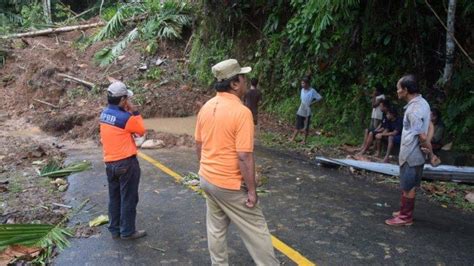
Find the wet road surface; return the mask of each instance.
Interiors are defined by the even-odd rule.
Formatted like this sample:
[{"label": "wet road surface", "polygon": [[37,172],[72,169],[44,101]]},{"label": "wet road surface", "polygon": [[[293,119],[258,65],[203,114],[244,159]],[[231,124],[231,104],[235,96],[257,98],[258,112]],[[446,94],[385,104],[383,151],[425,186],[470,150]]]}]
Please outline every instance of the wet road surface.
[{"label": "wet road surface", "polygon": [[[354,178],[335,169],[324,169],[308,162],[274,150],[258,147],[256,153],[258,165],[265,169],[264,174],[270,180],[265,187],[270,192],[260,198],[271,233],[279,239],[311,261],[319,265],[378,265],[382,264],[393,265],[472,265],[474,261],[474,214],[443,208],[420,196],[416,203],[415,223],[412,227],[392,228],[385,225],[384,220],[398,207],[399,191],[388,186]],[[112,240],[104,225],[101,229],[101,233],[92,237],[72,240],[72,246],[60,254],[55,260],[55,265],[210,265],[205,228],[205,200],[201,195],[175,182],[173,178],[158,169],[147,161],[140,159],[142,172],[137,219],[138,229],[147,229],[148,237],[135,241]],[[93,170],[69,176],[70,187],[66,195],[66,204],[77,206],[88,197],[91,201],[83,211],[71,221],[71,226],[80,222],[85,223],[99,215],[107,213],[107,185],[104,167],[101,161],[101,152],[99,148],[71,150],[68,160],[73,161],[85,159],[93,162]],[[181,175],[197,171],[198,167],[193,149],[149,150],[142,151]],[[231,265],[252,265],[252,261],[235,229],[231,227],[228,239]],[[278,259],[287,265],[295,265],[293,261],[278,251]]]}]

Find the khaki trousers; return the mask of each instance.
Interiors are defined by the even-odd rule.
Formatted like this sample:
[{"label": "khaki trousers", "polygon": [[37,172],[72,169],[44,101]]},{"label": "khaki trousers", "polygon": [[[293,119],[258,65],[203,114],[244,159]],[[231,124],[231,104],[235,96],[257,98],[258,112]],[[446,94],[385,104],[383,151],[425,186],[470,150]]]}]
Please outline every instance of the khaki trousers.
[{"label": "khaki trousers", "polygon": [[207,216],[206,220],[207,228],[208,246],[211,257],[212,265],[228,265],[228,255],[226,235],[228,227],[231,222],[235,224],[246,247],[256,265],[279,265],[279,261],[276,259],[268,228],[259,203],[252,209],[246,207],[247,193],[243,190],[236,191],[220,188],[208,182],[201,176],[201,187],[207,196],[206,200],[207,204]]}]

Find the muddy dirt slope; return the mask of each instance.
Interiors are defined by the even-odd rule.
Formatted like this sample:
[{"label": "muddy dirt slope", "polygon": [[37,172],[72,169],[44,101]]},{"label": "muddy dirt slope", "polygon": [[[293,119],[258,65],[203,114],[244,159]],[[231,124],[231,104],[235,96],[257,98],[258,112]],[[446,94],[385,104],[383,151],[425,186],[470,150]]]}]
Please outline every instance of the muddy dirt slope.
[{"label": "muddy dirt slope", "polygon": [[[135,93],[135,103],[141,105],[143,117],[180,117],[193,115],[207,98],[206,91],[193,87],[192,80],[187,73],[187,60],[184,55],[185,41],[179,41],[170,43],[160,42],[157,52],[153,55],[146,55],[144,45],[140,43],[133,43],[113,64],[100,68],[94,61],[94,53],[114,42],[110,40],[86,46],[85,40],[94,34],[97,29],[86,30],[41,37],[17,39],[4,44],[10,50],[6,63],[0,70],[1,115],[7,119],[23,117],[30,123],[38,125],[43,130],[54,135],[63,135],[69,138],[86,138],[97,135],[98,124],[96,119],[105,102],[109,76],[126,82]],[[69,76],[92,83],[94,87],[86,86],[73,80]]]}]

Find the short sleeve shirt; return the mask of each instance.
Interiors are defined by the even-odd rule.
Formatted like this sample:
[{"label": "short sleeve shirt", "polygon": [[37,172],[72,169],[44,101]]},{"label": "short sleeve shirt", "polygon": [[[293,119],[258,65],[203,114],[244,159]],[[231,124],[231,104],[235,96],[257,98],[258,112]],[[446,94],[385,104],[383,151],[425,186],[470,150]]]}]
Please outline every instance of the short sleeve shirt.
[{"label": "short sleeve shirt", "polygon": [[420,148],[420,143],[418,137],[421,133],[427,134],[428,132],[430,121],[430,107],[426,100],[420,95],[411,100],[405,107],[405,112],[404,116],[399,157],[399,164],[402,165],[406,162],[411,166],[417,166],[425,164],[425,157]]},{"label": "short sleeve shirt", "polygon": [[221,188],[233,190],[239,190],[243,180],[240,170],[238,152],[253,152],[254,146],[254,125],[251,111],[245,106],[242,103],[238,97],[229,93],[218,93],[215,97],[211,99],[203,106],[198,114],[195,133],[195,141],[202,143],[201,157],[199,175],[206,179],[210,183]]},{"label": "short sleeve shirt", "polygon": [[[371,118],[375,119],[382,120],[383,112],[381,110],[380,106],[378,106],[372,109],[372,111]],[[376,101],[379,101],[385,99],[385,95],[383,94],[380,95],[376,97]]]},{"label": "short sleeve shirt", "polygon": [[310,88],[306,90],[302,88],[301,91],[300,95],[301,103],[297,112],[297,115],[304,117],[307,117],[311,115],[311,108],[310,106],[313,101],[319,101],[323,98],[322,97],[314,88]]},{"label": "short sleeve shirt", "polygon": [[388,121],[387,125],[389,126],[387,128],[389,132],[397,131],[399,133],[396,135],[401,135],[403,127],[403,122],[402,118],[398,117],[397,117],[395,121]]},{"label": "short sleeve shirt", "polygon": [[111,162],[121,160],[137,154],[137,149],[132,134],[144,135],[145,131],[142,117],[138,112],[132,113],[127,112],[122,108],[116,105],[108,105],[103,111],[100,116],[100,137],[103,149],[104,161],[107,162]]}]

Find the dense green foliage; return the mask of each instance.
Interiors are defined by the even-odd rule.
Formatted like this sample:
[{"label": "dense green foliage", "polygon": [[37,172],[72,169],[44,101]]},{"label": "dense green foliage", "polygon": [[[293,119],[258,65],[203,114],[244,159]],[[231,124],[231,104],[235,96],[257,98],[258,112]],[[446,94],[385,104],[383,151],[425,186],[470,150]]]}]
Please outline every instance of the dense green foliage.
[{"label": "dense green foliage", "polygon": [[[180,38],[183,28],[192,25],[194,15],[198,18],[195,24],[190,68],[197,82],[209,87],[213,81],[210,66],[231,56],[254,67],[253,75],[259,78],[265,94],[265,109],[288,121],[292,121],[298,104],[299,79],[305,75],[311,76],[313,84],[323,95],[324,100],[314,108],[315,114],[314,124],[346,140],[357,141],[363,128],[367,126],[370,112],[370,95],[376,82],[383,84],[388,95],[401,107],[395,96],[395,84],[399,77],[406,73],[416,73],[423,88],[423,94],[429,101],[432,107],[440,108],[456,149],[474,149],[474,139],[470,135],[474,128],[474,94],[472,90],[474,83],[473,67],[456,46],[454,75],[451,83],[443,87],[437,85],[445,62],[446,31],[428,7],[429,1],[441,18],[445,19],[448,0],[438,1],[416,0],[403,1],[349,0],[258,0],[254,1],[236,0],[202,0],[195,6],[186,1],[171,1],[147,0],[139,2],[106,0],[100,14],[109,23],[91,40],[86,40],[85,45],[108,38],[123,37],[116,44],[101,51],[96,56],[98,63],[105,65],[111,63],[135,38],[147,42],[146,51],[153,54],[156,49],[156,40],[160,38]],[[40,0],[0,0],[0,34],[36,29],[46,27]],[[474,35],[474,1],[458,0],[456,14],[456,37],[468,52],[473,51]],[[101,1],[51,0],[53,12],[53,24],[70,22],[72,14],[91,8],[96,8],[88,16],[98,15]],[[0,65],[4,60],[5,52],[0,50]]]},{"label": "dense green foliage", "polygon": [[[4,35],[47,28],[56,27],[71,24],[76,24],[79,17],[83,19],[89,18],[97,14],[100,2],[95,2],[91,0],[75,1],[69,1],[51,0],[51,9],[52,23],[47,23],[47,17],[45,16],[41,0],[0,0],[0,35]],[[0,38],[0,68],[6,62],[7,52],[2,49],[4,45],[4,40]],[[75,6],[78,6],[86,8],[91,8],[88,12],[77,14],[73,10]],[[97,12],[89,12],[94,10],[95,4],[97,7]],[[110,4],[109,0],[104,2]],[[83,11],[79,8],[78,12]]]},{"label": "dense green foliage", "polygon": [[[15,32],[26,30],[32,30],[44,28],[53,26],[48,24],[43,12],[42,1],[36,0],[2,0],[0,3],[0,35]],[[60,22],[65,21],[73,16],[73,14],[69,7],[58,0],[51,0],[52,18],[54,22]]]},{"label": "dense green foliage", "polygon": [[148,43],[146,50],[153,53],[156,48],[156,39],[180,39],[184,27],[191,25],[190,7],[186,2],[172,1],[166,1],[162,2],[157,0],[147,0],[142,2],[119,5],[108,22],[95,36],[92,40],[95,42],[116,36],[124,31],[126,19],[138,21],[138,25],[131,30],[123,39],[110,48],[105,48],[96,54],[95,60],[101,65],[107,65],[113,62],[133,40],[140,38]]},{"label": "dense green foliage", "polygon": [[[472,89],[474,82],[474,74],[468,60],[457,50],[453,82],[443,88],[436,85],[444,66],[445,40],[446,32],[423,0],[402,1],[348,0],[330,0],[219,1],[207,0],[202,2],[198,28],[191,56],[192,70],[203,84],[210,85],[213,81],[209,67],[225,58],[233,57],[254,67],[253,75],[259,78],[265,94],[265,109],[291,122],[298,105],[299,79],[305,75],[311,75],[314,85],[324,97],[324,101],[314,109],[315,115],[313,123],[343,138],[352,139],[360,136],[363,128],[367,126],[370,113],[370,95],[376,83],[382,83],[386,89],[386,94],[401,107],[405,103],[397,102],[395,91],[396,82],[404,73],[415,73],[419,78],[423,93],[433,107],[441,108],[446,123],[457,148],[474,148],[474,140],[469,132],[474,131],[474,96]],[[456,21],[456,37],[469,52],[474,40],[473,22],[474,5],[470,0],[458,1]],[[447,1],[432,1],[435,9],[445,19]]]},{"label": "dense green foliage", "polygon": [[[86,0],[80,1],[69,1],[51,0],[54,25],[47,25],[43,10],[42,1],[36,0],[8,0],[0,3],[0,35],[15,32],[56,26],[60,23],[71,23],[73,19],[81,16],[87,12],[88,16],[100,14],[103,19],[107,20],[107,24],[91,39],[85,38],[81,42],[80,47],[85,48],[92,43],[116,37],[126,32],[125,36],[114,45],[103,49],[96,54],[95,59],[101,65],[107,65],[113,62],[134,40],[138,39],[147,42],[146,52],[153,53],[157,50],[157,39],[180,39],[184,28],[192,25],[191,7],[186,1],[166,0],[168,1],[154,0],[120,2],[111,0],[102,2]],[[73,9],[80,7],[81,13],[71,17],[74,13]],[[0,65],[4,60],[5,56],[0,49]]]}]

